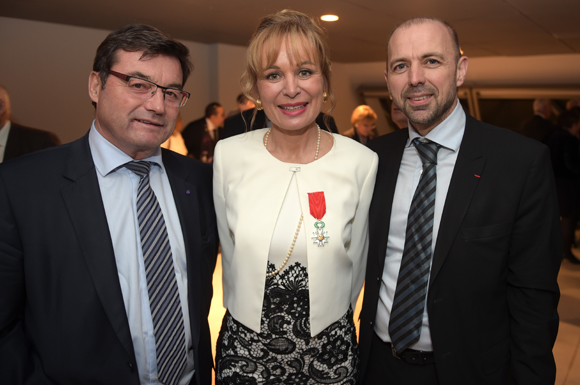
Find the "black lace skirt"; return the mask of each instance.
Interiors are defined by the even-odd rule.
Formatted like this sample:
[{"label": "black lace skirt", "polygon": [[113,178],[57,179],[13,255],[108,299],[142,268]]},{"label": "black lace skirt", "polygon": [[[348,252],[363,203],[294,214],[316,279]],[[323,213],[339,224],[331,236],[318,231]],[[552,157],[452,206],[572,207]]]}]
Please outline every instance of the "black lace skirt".
[{"label": "black lace skirt", "polygon": [[[358,349],[352,309],[315,337],[310,337],[308,277],[306,268],[298,262],[272,277],[267,277],[260,333],[255,332],[238,322],[227,312],[224,318],[217,343],[216,364],[216,381],[217,385],[236,384],[293,384],[297,385],[312,384],[355,384],[358,372]],[[275,265],[268,263],[268,273],[275,270]]]}]

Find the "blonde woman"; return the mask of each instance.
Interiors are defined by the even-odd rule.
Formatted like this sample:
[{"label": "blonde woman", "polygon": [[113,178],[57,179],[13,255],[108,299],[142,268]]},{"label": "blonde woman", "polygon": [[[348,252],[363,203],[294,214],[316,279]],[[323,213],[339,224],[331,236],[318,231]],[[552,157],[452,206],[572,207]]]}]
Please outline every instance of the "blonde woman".
[{"label": "blonde woman", "polygon": [[360,143],[366,145],[368,141],[377,136],[375,125],[377,119],[377,115],[372,108],[366,105],[361,105],[356,107],[352,114],[351,119],[352,127],[343,134],[344,135],[351,138]]},{"label": "blonde woman", "polygon": [[350,139],[321,130],[315,120],[325,103],[335,104],[330,79],[330,59],[323,31],[313,19],[299,12],[287,10],[263,18],[250,42],[247,55],[248,66],[242,80],[243,91],[267,116],[273,127],[256,130],[220,141],[216,148],[214,162],[214,198],[222,248],[224,304],[227,309],[218,341],[216,360],[216,383],[276,384],[283,383],[308,384],[355,384],[358,372],[358,350],[352,310],[363,283],[368,243],[368,212],[377,169],[377,155]]}]

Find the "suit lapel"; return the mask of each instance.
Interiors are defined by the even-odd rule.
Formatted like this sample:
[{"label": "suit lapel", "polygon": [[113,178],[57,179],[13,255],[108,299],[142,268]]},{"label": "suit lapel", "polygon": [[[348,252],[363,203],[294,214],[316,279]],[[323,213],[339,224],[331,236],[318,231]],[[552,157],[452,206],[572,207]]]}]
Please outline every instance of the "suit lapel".
[{"label": "suit lapel", "polygon": [[110,235],[97,177],[88,142],[88,134],[84,138],[72,144],[67,168],[64,173],[64,177],[72,182],[69,186],[64,188],[61,192],[77,236],[78,242],[81,249],[94,286],[103,307],[120,341],[130,357],[134,357],[134,351],[118,276],[113,247]]},{"label": "suit lapel", "polygon": [[482,153],[480,133],[477,128],[478,121],[466,114],[466,127],[452,176],[441,219],[433,260],[430,277],[430,286],[434,282],[457,235],[479,181],[484,172],[485,158]]},{"label": "suit lapel", "polygon": [[370,231],[370,245],[378,245],[376,249],[371,250],[370,258],[374,257],[378,258],[379,272],[383,269],[385,260],[388,237],[390,226],[390,218],[392,209],[392,205],[399,171],[399,167],[393,167],[393,165],[400,165],[406,143],[408,139],[408,130],[400,130],[391,134],[393,139],[384,146],[376,145],[376,149],[371,145],[371,149],[375,150],[379,156],[379,167],[370,209],[369,223]]},{"label": "suit lapel", "polygon": [[187,264],[189,317],[192,331],[191,337],[192,337],[193,346],[199,346],[200,328],[201,328],[200,297],[202,291],[200,274],[201,268],[200,264],[201,246],[201,234],[206,234],[206,229],[201,229],[200,224],[205,225],[206,221],[199,216],[203,215],[198,209],[198,198],[196,186],[191,179],[188,169],[179,164],[175,156],[167,151],[163,151],[163,162],[171,186],[172,192],[179,217],[185,245]]}]

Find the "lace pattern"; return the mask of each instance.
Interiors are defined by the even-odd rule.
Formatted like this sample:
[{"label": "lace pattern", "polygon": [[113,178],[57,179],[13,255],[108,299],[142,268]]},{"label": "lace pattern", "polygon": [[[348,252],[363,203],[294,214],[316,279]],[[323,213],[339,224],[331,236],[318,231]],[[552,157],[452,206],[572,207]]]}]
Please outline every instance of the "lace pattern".
[{"label": "lace pattern", "polygon": [[[238,322],[228,312],[224,318],[217,345],[216,362],[216,383],[225,385],[234,384],[265,384],[269,385],[280,384],[355,384],[358,372],[358,349],[352,309],[314,338],[310,336],[308,276],[306,267],[297,262],[274,276],[267,279],[262,314],[261,331],[257,333]],[[275,271],[275,266],[268,262],[268,272]]]}]

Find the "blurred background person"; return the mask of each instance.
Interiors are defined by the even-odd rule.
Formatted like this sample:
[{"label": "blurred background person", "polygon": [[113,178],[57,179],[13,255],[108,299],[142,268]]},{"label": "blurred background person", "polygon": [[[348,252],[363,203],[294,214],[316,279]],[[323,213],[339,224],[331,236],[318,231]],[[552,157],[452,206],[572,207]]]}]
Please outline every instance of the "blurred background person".
[{"label": "blurred background person", "polygon": [[575,107],[580,107],[580,99],[571,99],[567,101],[566,105],[566,109],[569,110],[573,109]]},{"label": "blurred background person", "polygon": [[236,109],[229,112],[226,119],[232,116],[239,114],[244,111],[251,109],[255,107],[255,104],[250,100],[242,93],[241,93],[237,95],[236,99],[236,103],[237,107]]},{"label": "blurred background person", "polygon": [[252,131],[222,140],[216,146],[214,169],[214,200],[222,249],[224,304],[227,310],[217,344],[216,359],[216,384],[312,384],[316,383],[355,384],[358,373],[358,352],[353,312],[363,281],[368,245],[368,213],[377,167],[377,154],[346,137],[325,132],[316,121],[325,102],[335,103],[331,85],[329,49],[322,29],[313,19],[299,12],[285,10],[262,19],[250,42],[247,54],[247,67],[241,81],[244,92],[267,117],[272,127]]},{"label": "blurred background person", "polygon": [[225,118],[224,108],[217,101],[206,105],[204,117],[189,123],[181,133],[188,151],[189,155],[205,163],[212,163],[214,150],[216,143],[222,136],[222,128]]},{"label": "blurred background person", "polygon": [[563,258],[574,264],[580,264],[580,260],[573,255],[571,249],[575,241],[575,230],[580,211],[580,141],[577,137],[580,133],[580,108],[576,107],[570,110],[562,112],[558,118],[558,127],[549,138],[547,142],[550,148],[552,165],[554,172],[560,212],[563,244]]},{"label": "blurred background person", "polygon": [[367,105],[360,105],[352,112],[351,121],[352,126],[350,129],[343,133],[343,135],[353,139],[358,142],[365,145],[372,139],[377,136],[375,125],[377,118],[376,113]]},{"label": "blurred background person", "polygon": [[187,156],[188,152],[187,147],[186,147],[181,133],[183,130],[183,121],[180,113],[179,114],[172,134],[165,142],[161,144],[161,147],[168,149],[183,155]]},{"label": "blurred background person", "polygon": [[50,132],[22,126],[11,121],[11,107],[10,98],[7,90],[0,84],[0,163],[7,160],[15,158],[19,156],[60,144],[58,137],[54,134]]},{"label": "blurred background person", "polygon": [[238,95],[237,100],[238,109],[240,113],[247,110],[254,108],[255,106],[254,102],[249,99],[242,93]]},{"label": "blurred background person", "polygon": [[539,98],[534,100],[533,105],[533,109],[534,115],[530,118],[524,121],[521,126],[521,133],[526,136],[539,141],[545,143],[550,135],[555,129],[555,127],[550,120],[552,113],[552,105],[549,99]]}]

